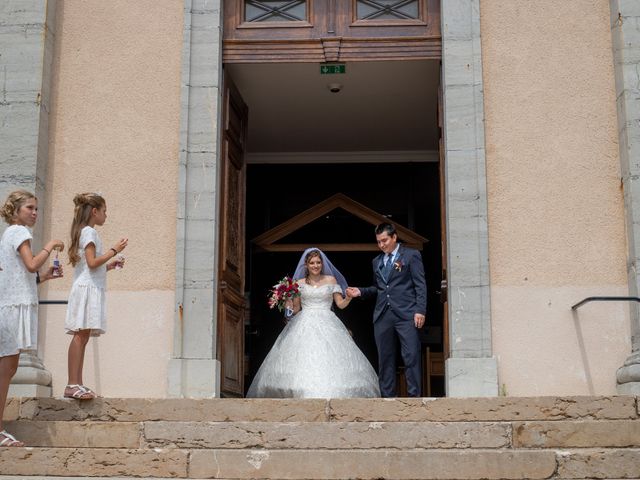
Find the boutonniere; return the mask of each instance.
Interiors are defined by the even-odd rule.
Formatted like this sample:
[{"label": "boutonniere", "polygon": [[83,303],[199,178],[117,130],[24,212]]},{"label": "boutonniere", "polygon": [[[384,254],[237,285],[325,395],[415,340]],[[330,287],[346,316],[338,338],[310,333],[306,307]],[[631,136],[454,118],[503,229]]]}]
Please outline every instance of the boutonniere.
[{"label": "boutonniere", "polygon": [[401,272],[404,266],[403,262],[399,259],[393,263],[393,265],[394,269],[399,272]]}]

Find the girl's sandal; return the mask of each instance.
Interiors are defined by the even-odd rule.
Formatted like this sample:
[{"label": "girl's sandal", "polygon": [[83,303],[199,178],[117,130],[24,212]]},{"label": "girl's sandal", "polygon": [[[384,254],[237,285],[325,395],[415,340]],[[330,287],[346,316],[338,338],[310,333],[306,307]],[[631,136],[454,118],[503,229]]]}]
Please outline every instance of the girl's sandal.
[{"label": "girl's sandal", "polygon": [[0,432],[0,447],[23,447],[24,443],[16,439],[14,436],[4,430]]},{"label": "girl's sandal", "polygon": [[90,390],[82,385],[68,385],[65,387],[64,396],[66,398],[71,398],[81,400],[89,400],[95,398],[95,393]]}]

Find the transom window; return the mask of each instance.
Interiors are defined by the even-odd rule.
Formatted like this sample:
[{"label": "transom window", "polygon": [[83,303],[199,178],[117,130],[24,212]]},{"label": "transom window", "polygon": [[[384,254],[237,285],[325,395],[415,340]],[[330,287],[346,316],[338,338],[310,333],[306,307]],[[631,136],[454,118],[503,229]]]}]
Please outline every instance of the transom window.
[{"label": "transom window", "polygon": [[419,18],[419,0],[357,0],[357,9],[356,14],[358,20],[413,20]]},{"label": "transom window", "polygon": [[307,0],[245,0],[245,22],[272,22],[307,21]]}]

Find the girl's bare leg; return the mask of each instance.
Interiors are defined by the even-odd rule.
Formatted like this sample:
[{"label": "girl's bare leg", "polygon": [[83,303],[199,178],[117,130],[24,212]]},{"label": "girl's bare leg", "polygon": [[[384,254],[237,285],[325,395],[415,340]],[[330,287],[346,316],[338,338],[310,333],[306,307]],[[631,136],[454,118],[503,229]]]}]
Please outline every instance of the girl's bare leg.
[{"label": "girl's bare leg", "polygon": [[67,386],[72,385],[77,386],[72,388],[65,388],[65,397],[73,396],[73,398],[84,399],[94,398],[96,396],[91,392],[78,392],[79,386],[83,386],[83,366],[86,347],[91,333],[90,329],[75,331],[70,343],[68,351],[68,381]]},{"label": "girl's bare leg", "polygon": [[[8,391],[11,379],[15,374],[17,370],[19,361],[19,354],[1,357],[0,358],[0,432],[4,431],[2,419],[7,399]],[[11,446],[24,446],[22,442],[14,443],[16,442],[5,442]],[[0,435],[0,441],[6,440],[4,436]]]}]

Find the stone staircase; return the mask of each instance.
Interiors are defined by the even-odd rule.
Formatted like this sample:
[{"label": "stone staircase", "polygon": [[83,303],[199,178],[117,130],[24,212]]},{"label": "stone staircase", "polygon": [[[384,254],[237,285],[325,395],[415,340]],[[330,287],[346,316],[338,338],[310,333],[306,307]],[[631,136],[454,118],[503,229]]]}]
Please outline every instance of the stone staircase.
[{"label": "stone staircase", "polygon": [[276,400],[208,399],[100,399],[84,402],[56,399],[11,399],[5,412],[8,430],[31,446],[27,448],[0,448],[0,480],[30,476],[31,480],[58,477],[142,477],[146,478],[303,479],[618,479],[640,478],[640,415],[637,397],[582,397],[496,398]]}]

